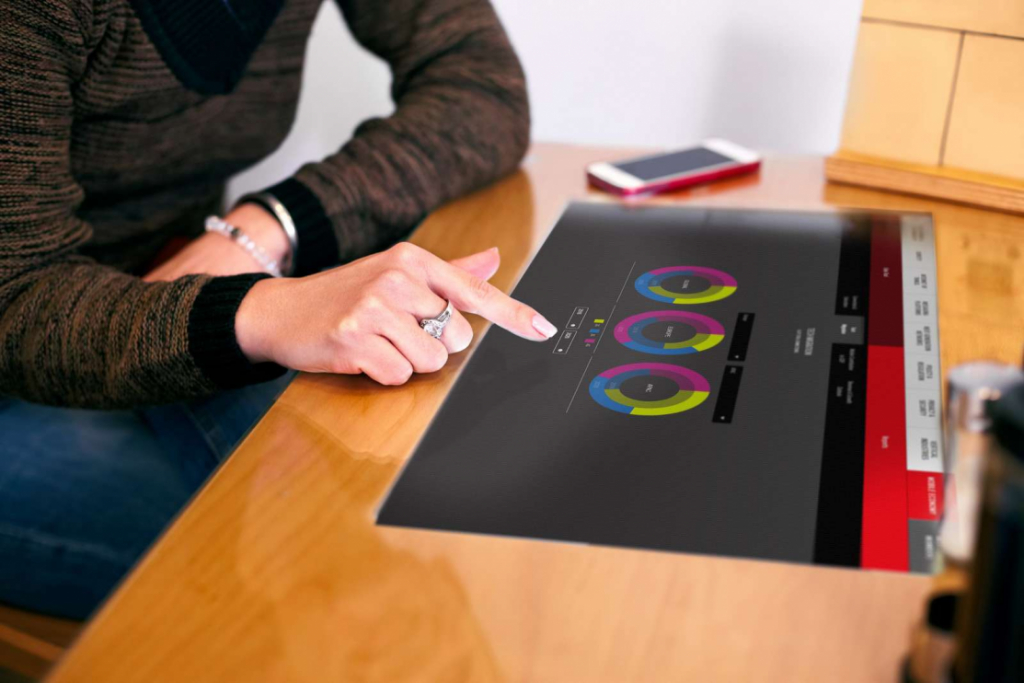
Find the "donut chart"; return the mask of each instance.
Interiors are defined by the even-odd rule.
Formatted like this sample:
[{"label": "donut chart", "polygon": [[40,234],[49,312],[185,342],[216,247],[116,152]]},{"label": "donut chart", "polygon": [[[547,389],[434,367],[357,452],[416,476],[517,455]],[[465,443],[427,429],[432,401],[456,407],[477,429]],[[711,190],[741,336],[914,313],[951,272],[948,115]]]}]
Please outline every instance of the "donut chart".
[{"label": "donut chart", "polygon": [[[694,371],[674,365],[658,363],[638,363],[619,366],[602,372],[591,381],[589,389],[592,398],[603,407],[623,414],[646,416],[661,416],[685,412],[698,406],[709,397],[710,386],[706,379]],[[624,393],[624,384],[637,378],[642,379],[646,377],[654,381],[674,383],[676,392],[667,398],[648,400]],[[625,388],[630,393],[638,393],[633,389]],[[654,384],[647,384],[648,391]]]},{"label": "donut chart", "polygon": [[[634,315],[625,319],[616,325],[614,332],[615,339],[630,350],[659,355],[673,355],[692,354],[707,350],[719,344],[724,338],[724,327],[717,321],[701,314],[677,311],[655,311]],[[679,338],[688,333],[688,337]]]},{"label": "donut chart", "polygon": [[[680,304],[701,304],[721,300],[733,294],[737,288],[737,281],[730,275],[717,269],[694,266],[673,266],[650,271],[643,274],[635,282],[635,289],[645,297],[661,302]],[[685,276],[692,276],[706,281],[707,286],[696,290],[688,290],[689,281]],[[666,283],[668,279],[683,278],[683,285]]]}]

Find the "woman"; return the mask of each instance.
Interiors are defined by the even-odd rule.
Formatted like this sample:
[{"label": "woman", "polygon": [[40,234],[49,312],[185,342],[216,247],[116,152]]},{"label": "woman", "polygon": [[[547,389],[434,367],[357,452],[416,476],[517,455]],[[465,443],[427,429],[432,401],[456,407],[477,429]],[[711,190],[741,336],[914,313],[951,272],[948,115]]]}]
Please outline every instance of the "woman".
[{"label": "woman", "polygon": [[[0,602],[79,619],[87,615],[281,390],[286,370],[365,374],[383,384],[402,384],[415,372],[434,372],[471,341],[471,328],[458,310],[476,313],[527,339],[541,341],[556,332],[549,321],[486,283],[499,264],[494,250],[449,263],[405,243],[392,247],[434,207],[510,172],[522,157],[528,141],[529,117],[522,70],[487,0],[338,0],[356,40],[391,64],[396,111],[390,118],[367,121],[339,152],[242,201],[222,218],[203,219],[218,208],[226,178],[270,153],[289,132],[298,98],[305,45],[321,0],[7,0],[0,21],[0,556]],[[156,268],[150,267],[161,248],[182,235],[192,241]],[[430,322],[446,310],[447,325]]]}]

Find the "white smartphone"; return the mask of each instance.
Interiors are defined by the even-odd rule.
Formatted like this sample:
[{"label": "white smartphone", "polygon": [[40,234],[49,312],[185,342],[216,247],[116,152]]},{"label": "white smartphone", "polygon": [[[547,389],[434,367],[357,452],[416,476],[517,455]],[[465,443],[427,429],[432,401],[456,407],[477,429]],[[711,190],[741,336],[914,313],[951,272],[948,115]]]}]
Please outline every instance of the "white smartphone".
[{"label": "white smartphone", "polygon": [[727,177],[755,171],[760,167],[761,157],[755,152],[723,139],[710,139],[703,142],[700,146],[669,153],[658,154],[614,162],[600,162],[588,166],[587,173],[590,184],[605,190],[622,195],[658,192],[686,187]]}]

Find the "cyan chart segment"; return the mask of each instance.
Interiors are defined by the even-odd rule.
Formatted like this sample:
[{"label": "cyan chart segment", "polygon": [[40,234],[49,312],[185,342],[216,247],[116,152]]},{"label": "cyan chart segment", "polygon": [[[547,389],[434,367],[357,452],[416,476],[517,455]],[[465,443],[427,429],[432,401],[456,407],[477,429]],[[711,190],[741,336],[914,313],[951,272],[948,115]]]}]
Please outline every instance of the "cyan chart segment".
[{"label": "cyan chart segment", "polygon": [[[631,415],[650,416],[668,415],[683,412],[697,407],[709,397],[710,386],[706,379],[694,371],[674,365],[659,363],[635,363],[616,367],[600,373],[590,384],[589,390],[592,397],[599,404],[614,411]],[[669,398],[653,401],[649,401],[625,395],[621,389],[623,383],[633,377],[656,376],[669,379],[677,385],[677,393]]]},{"label": "cyan chart segment", "polygon": [[[733,294],[737,288],[737,281],[730,275],[717,269],[695,266],[674,266],[653,270],[643,274],[635,282],[635,289],[644,296],[656,301],[679,304],[701,304],[721,300]],[[666,279],[691,276],[705,280],[707,284],[706,288],[694,291],[673,291],[664,286]]]},{"label": "cyan chart segment", "polygon": [[[717,321],[701,314],[677,311],[655,311],[630,316],[616,325],[614,333],[616,340],[628,348],[633,350],[656,355],[678,355],[695,353],[709,349],[720,343],[724,338],[724,327]],[[690,338],[679,341],[668,341],[656,339],[644,332],[657,323],[678,323],[693,329],[694,333]]]}]

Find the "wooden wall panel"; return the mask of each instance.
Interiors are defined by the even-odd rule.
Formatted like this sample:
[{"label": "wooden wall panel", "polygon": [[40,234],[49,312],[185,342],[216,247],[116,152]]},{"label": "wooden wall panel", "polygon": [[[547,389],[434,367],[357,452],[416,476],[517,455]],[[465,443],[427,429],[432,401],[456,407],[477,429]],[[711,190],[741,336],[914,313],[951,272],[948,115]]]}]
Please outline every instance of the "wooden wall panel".
[{"label": "wooden wall panel", "polygon": [[994,37],[968,35],[965,39],[944,157],[944,165],[1024,179],[1024,62],[1024,41]]},{"label": "wooden wall panel", "polygon": [[862,17],[869,19],[877,19],[943,27],[973,32],[1024,37],[1024,0],[865,0]]},{"label": "wooden wall panel", "polygon": [[861,23],[852,73],[841,144],[843,150],[919,164],[938,165],[945,122],[956,66],[961,36],[954,32],[867,22]]}]

